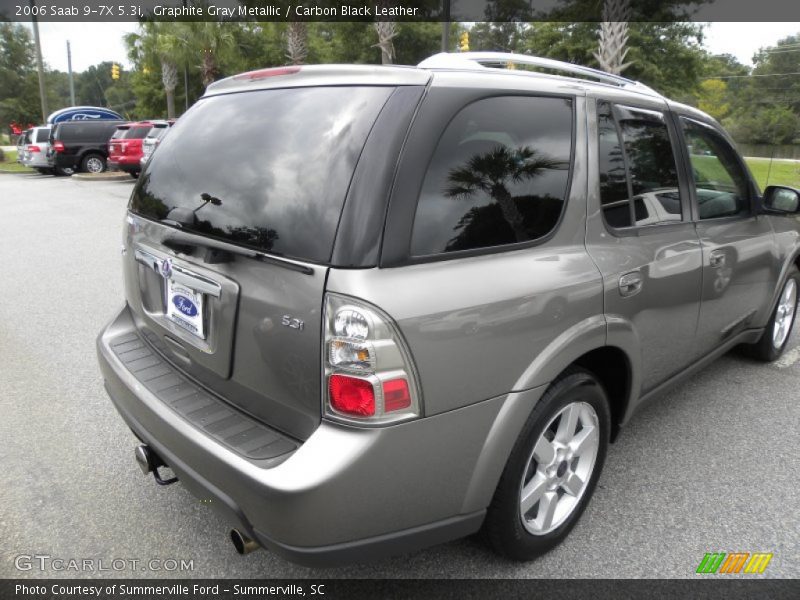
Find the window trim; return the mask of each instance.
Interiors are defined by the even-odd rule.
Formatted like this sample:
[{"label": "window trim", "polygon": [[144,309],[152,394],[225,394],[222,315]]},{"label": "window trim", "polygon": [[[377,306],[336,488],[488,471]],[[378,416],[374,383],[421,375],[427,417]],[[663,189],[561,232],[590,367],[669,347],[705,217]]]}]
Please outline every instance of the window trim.
[{"label": "window trim", "polygon": [[[619,102],[600,96],[594,98],[595,144],[598,151],[597,196],[600,207],[601,218],[607,231],[615,237],[630,237],[672,230],[694,224],[693,204],[689,195],[690,191],[689,181],[685,170],[682,149],[683,140],[671,117],[671,112],[667,106],[660,110],[649,107],[639,106],[634,103]],[[634,225],[618,228],[609,225],[606,219],[599,186],[599,107],[600,103],[607,103],[611,108],[615,128],[623,150],[622,154],[628,192],[632,223],[635,223],[635,215],[634,200],[642,195],[634,196],[630,177],[628,157],[624,147],[624,138],[621,127],[622,111],[635,112],[650,118],[649,120],[662,123],[667,129],[674,159],[681,206],[681,221],[666,221],[642,225]]]},{"label": "window trim", "polygon": [[[673,118],[677,132],[680,137],[682,156],[686,173],[692,207],[692,218],[697,223],[713,222],[720,223],[746,220],[757,216],[756,199],[760,194],[748,167],[730,137],[719,127],[715,124],[701,120],[695,116],[679,112],[673,112]],[[687,139],[684,133],[682,121],[688,121],[710,130],[720,136],[732,149],[737,162],[744,173],[748,183],[749,201],[749,212],[743,211],[734,215],[724,215],[702,219],[699,215],[699,205],[697,201],[696,183],[693,175]]]},{"label": "window trim", "polygon": [[[565,216],[570,199],[574,179],[577,138],[578,100],[579,96],[568,94],[521,90],[479,90],[482,94],[468,98],[449,110],[449,117],[430,149],[430,154],[424,162],[424,170],[419,178],[419,188],[413,201],[408,203],[411,214],[410,225],[404,233],[404,250],[401,258],[386,260],[382,250],[380,263],[380,267],[394,267],[435,262],[522,250],[544,244],[554,237],[559,231]],[[571,112],[570,148],[568,172],[561,212],[557,221],[546,235],[528,241],[445,252],[418,255],[412,254],[411,249],[414,223],[416,219],[422,188],[428,168],[442,138],[455,118],[464,110],[475,103],[496,98],[510,98],[508,97],[541,98],[549,98],[569,100]],[[401,157],[402,162],[407,157]]]}]

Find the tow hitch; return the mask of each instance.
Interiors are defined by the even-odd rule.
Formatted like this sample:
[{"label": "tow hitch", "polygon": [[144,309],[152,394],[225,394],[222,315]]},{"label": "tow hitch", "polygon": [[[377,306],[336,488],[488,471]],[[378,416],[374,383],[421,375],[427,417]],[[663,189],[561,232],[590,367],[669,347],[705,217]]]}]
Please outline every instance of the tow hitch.
[{"label": "tow hitch", "polygon": [[138,445],[135,450],[135,458],[141,469],[145,475],[152,472],[156,483],[160,485],[169,485],[178,481],[178,477],[174,477],[167,479],[162,479],[159,473],[158,469],[163,466],[167,466],[159,456],[147,445]]}]

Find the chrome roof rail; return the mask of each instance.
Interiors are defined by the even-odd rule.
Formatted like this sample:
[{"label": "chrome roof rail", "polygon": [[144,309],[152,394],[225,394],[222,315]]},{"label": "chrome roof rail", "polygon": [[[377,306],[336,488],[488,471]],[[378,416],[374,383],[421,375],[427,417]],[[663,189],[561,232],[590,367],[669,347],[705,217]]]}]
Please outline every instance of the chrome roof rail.
[{"label": "chrome roof rail", "polygon": [[659,93],[645,85],[630,79],[591,68],[552,59],[515,53],[491,52],[461,52],[457,53],[437,53],[417,64],[419,68],[432,69],[472,70],[489,68],[484,65],[505,65],[509,63],[530,66],[580,76],[604,83],[632,89],[651,95],[662,97]]}]

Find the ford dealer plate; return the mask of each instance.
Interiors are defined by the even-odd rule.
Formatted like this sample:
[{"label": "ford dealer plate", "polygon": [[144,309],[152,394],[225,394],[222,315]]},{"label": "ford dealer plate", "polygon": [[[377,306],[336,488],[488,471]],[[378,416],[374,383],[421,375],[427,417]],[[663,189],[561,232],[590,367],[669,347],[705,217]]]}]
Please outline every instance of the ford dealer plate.
[{"label": "ford dealer plate", "polygon": [[167,279],[167,317],[181,327],[200,338],[205,339],[203,307],[203,294],[195,291],[170,279]]}]

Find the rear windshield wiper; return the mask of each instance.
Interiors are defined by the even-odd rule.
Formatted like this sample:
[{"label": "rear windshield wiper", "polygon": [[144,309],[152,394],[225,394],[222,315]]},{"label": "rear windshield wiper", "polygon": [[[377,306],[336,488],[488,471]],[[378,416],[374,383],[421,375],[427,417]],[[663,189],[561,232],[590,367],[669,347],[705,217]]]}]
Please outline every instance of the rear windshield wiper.
[{"label": "rear windshield wiper", "polygon": [[[257,260],[309,275],[313,274],[314,270],[310,267],[277,257],[210,238],[182,231],[169,232],[163,239],[161,243],[175,251],[187,253],[193,249],[198,248],[205,249],[204,261],[208,264],[217,264],[229,262],[236,256],[240,256]],[[175,227],[182,227],[181,223],[163,218],[162,223]]]}]

